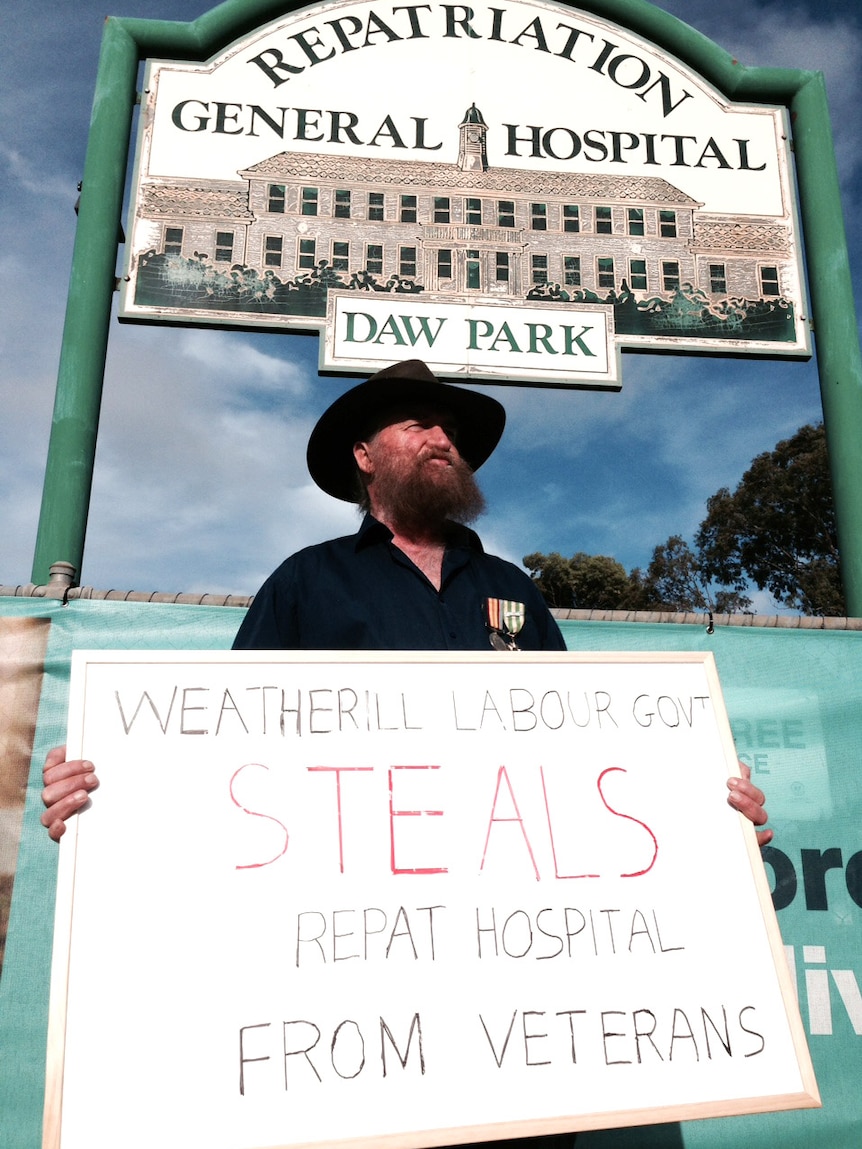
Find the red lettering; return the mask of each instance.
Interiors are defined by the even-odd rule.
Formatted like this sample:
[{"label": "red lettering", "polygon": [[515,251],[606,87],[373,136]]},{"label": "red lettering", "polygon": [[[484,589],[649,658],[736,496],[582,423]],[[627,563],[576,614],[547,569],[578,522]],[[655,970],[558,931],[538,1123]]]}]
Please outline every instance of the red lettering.
[{"label": "red lettering", "polygon": [[547,817],[550,841],[554,865],[555,878],[560,879],[567,878],[597,878],[601,876],[596,873],[589,873],[569,875],[564,875],[559,872],[555,842],[550,809],[543,767],[539,767],[542,786],[544,803]]},{"label": "red lettering", "polygon": [[649,863],[645,868],[629,873],[622,873],[621,877],[641,876],[647,873],[654,865],[659,849],[657,840],[651,829],[643,822],[633,816],[621,812],[613,808],[606,799],[601,785],[606,775],[615,772],[627,772],[621,767],[611,767],[602,771],[597,780],[597,787],[602,801],[608,810],[614,815],[634,822],[645,830],[653,842],[653,853]]},{"label": "red lettering", "polygon": [[[498,771],[497,781],[486,836],[480,868],[480,873],[484,868],[491,831],[495,823],[515,822],[519,825],[534,869],[536,880],[540,881],[540,874],[535,859],[526,828],[520,814],[517,802],[505,766],[501,766]],[[514,817],[497,817],[496,814],[501,785],[504,779],[514,811]]]},{"label": "red lettering", "polygon": [[402,810],[396,809],[394,803],[394,772],[400,770],[438,770],[440,765],[401,765],[390,767],[389,772],[390,845],[391,850],[390,857],[391,870],[393,874],[419,874],[442,873],[448,872],[448,867],[425,867],[403,868],[398,866],[396,862],[395,833],[395,819],[405,817],[443,817],[444,811],[440,810],[422,809]]},{"label": "red lettering", "polygon": [[273,863],[286,854],[289,842],[289,834],[285,825],[278,819],[270,815],[248,809],[238,799],[234,791],[234,784],[242,772],[253,767],[269,770],[267,766],[257,763],[249,763],[239,768],[233,775],[230,781],[230,796],[235,805],[246,814],[256,817],[263,818],[276,824],[283,831],[284,839],[282,848],[270,858],[265,860],[241,865],[236,865],[236,869],[260,868]]},{"label": "red lettering", "polygon": [[336,784],[337,827],[338,837],[339,867],[340,872],[344,873],[341,787],[341,775],[342,771],[351,772],[372,772],[374,767],[340,767],[314,766],[307,768],[310,773],[319,772],[335,774]]}]

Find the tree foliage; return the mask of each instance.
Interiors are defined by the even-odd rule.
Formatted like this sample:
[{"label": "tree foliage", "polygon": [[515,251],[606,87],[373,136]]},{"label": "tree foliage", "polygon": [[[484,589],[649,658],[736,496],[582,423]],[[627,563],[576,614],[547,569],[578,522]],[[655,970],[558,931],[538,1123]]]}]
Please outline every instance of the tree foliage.
[{"label": "tree foliage", "polygon": [[710,572],[706,570],[700,554],[692,549],[680,535],[671,535],[666,542],[656,547],[646,572],[633,571],[631,576],[639,579],[641,609],[683,611],[713,611],[717,613],[732,613],[743,612],[751,606],[751,600],[744,592],[744,585],[730,588],[715,585]]},{"label": "tree foliage", "polygon": [[760,589],[767,589],[778,603],[810,615],[845,615],[846,608],[841,586],[837,536],[824,426],[820,424],[801,427],[791,438],[779,442],[774,450],[757,456],[733,493],[724,487],[707,501],[707,514],[694,539],[706,569],[717,579],[739,586],[747,577]]},{"label": "tree foliage", "polygon": [[536,552],[524,556],[523,563],[549,607],[567,609],[574,606],[573,574],[569,561],[558,552],[552,552],[546,555]]},{"label": "tree foliage", "polygon": [[752,607],[747,591],[750,584],[769,591],[777,603],[810,615],[843,615],[846,610],[841,588],[835,519],[824,429],[822,424],[802,427],[794,436],[755,458],[733,493],[724,487],[707,501],[707,514],[695,535],[694,548],[678,534],[656,547],[646,571],[636,568],[629,573],[614,558],[577,553],[567,560],[558,552],[528,554],[523,561],[549,606],[562,608],[740,612]]},{"label": "tree foliage", "polygon": [[557,551],[547,555],[536,553],[525,556],[523,561],[549,606],[563,608],[614,609],[628,604],[634,584],[622,565],[616,560],[607,556],[592,556],[580,551],[567,560]]}]

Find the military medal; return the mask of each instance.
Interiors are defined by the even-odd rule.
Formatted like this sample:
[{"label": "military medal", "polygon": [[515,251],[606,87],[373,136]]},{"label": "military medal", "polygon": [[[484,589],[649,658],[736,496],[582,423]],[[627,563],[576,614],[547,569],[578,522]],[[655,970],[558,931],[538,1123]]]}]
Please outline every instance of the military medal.
[{"label": "military medal", "polygon": [[489,640],[492,647],[497,650],[519,650],[515,638],[524,625],[526,614],[525,604],[512,600],[489,598],[485,600],[485,621],[489,631]]}]

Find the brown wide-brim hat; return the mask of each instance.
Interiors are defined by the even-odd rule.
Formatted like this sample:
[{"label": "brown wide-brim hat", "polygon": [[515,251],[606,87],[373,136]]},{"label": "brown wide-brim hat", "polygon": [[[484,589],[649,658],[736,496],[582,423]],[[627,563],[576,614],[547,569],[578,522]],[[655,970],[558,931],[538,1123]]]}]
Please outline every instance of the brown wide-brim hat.
[{"label": "brown wide-brim hat", "polygon": [[381,425],[376,421],[388,411],[397,409],[414,402],[430,405],[451,415],[457,424],[457,448],[474,472],[484,463],[496,447],[503,433],[506,418],[503,406],[489,395],[440,382],[422,360],[415,359],[397,363],[382,370],[341,396],[323,413],[311,434],[307,450],[307,465],[312,478],[321,489],[336,498],[349,502],[358,502],[359,492],[353,448],[356,442],[373,433]]}]

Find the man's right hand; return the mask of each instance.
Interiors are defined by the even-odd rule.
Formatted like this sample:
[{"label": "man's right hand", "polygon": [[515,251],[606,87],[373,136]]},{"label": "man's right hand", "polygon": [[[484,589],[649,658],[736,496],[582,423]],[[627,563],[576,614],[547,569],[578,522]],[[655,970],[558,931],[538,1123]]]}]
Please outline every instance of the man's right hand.
[{"label": "man's right hand", "polygon": [[89,800],[89,794],[99,786],[92,762],[84,760],[66,760],[66,746],[58,746],[48,753],[43,770],[44,788],[42,792],[42,799],[46,809],[41,818],[42,824],[47,827],[49,836],[57,842],[65,832],[67,819],[83,808]]}]

